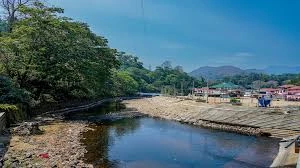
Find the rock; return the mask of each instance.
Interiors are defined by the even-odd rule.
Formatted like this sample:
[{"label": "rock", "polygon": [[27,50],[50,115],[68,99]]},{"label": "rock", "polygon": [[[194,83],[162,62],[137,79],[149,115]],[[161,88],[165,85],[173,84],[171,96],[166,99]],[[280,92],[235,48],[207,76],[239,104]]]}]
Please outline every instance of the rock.
[{"label": "rock", "polygon": [[32,154],[31,153],[27,153],[25,154],[26,158],[31,158],[32,156]]},{"label": "rock", "polygon": [[2,143],[0,143],[0,148],[4,148],[6,146]]},{"label": "rock", "polygon": [[37,122],[25,122],[20,125],[20,126],[13,128],[12,133],[14,135],[24,136],[40,134],[43,132],[39,129],[39,123]]}]

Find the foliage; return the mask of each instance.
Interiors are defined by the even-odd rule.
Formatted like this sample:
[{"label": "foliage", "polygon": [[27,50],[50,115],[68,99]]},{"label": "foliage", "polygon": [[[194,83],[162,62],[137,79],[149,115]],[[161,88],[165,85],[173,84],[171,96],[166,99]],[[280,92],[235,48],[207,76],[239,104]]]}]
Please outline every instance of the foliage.
[{"label": "foliage", "polygon": [[113,77],[113,83],[114,81],[113,88],[112,88],[114,91],[113,95],[116,96],[132,95],[138,92],[138,83],[132,78],[128,72],[124,71],[116,71]]},{"label": "foliage", "polygon": [[287,82],[290,84],[292,84],[300,86],[300,74],[298,74],[297,77],[294,78]]},{"label": "foliage", "polygon": [[89,97],[102,96],[105,91],[103,89],[106,81],[111,75],[111,69],[117,67],[118,63],[116,59],[116,50],[109,48],[106,39],[93,33],[86,24],[72,21],[71,19],[59,16],[64,9],[48,7],[41,3],[36,2],[30,7],[23,6],[18,9],[22,19],[16,21],[11,32],[4,36],[0,37],[0,45],[3,46],[0,51],[1,66],[5,69],[5,74],[11,78],[20,88],[24,88],[32,94],[34,99],[38,100],[45,94],[51,95],[57,100],[73,97]]},{"label": "foliage", "polygon": [[0,104],[0,112],[6,112],[6,117],[7,125],[9,126],[11,124],[17,123],[22,121],[23,120],[28,118],[28,108],[27,110],[26,106],[20,104],[16,105],[4,104]]},{"label": "foliage", "polygon": [[[22,103],[28,103],[33,106],[43,103],[69,100],[74,98],[83,99],[87,99],[111,96],[123,96],[134,95],[138,92],[159,92],[165,89],[167,94],[173,94],[181,90],[185,93],[189,93],[193,86],[198,87],[202,86],[204,81],[195,79],[184,72],[181,66],[172,67],[171,62],[167,61],[153,71],[147,69],[143,67],[143,63],[136,57],[113,49],[108,46],[108,42],[104,37],[94,34],[86,24],[74,21],[70,18],[62,17],[64,10],[60,8],[50,7],[36,0],[13,1],[1,0],[5,2],[2,6],[4,10],[8,11],[13,10],[14,14],[10,13],[6,16],[7,20],[0,22],[1,33],[0,38],[0,73],[8,78],[0,78],[0,91],[1,93],[0,102],[13,104]],[[14,5],[14,9],[7,8]]]},{"label": "foliage", "polygon": [[8,103],[12,104],[21,103],[29,103],[29,96],[24,90],[14,87],[12,81],[5,77],[0,76],[0,103]]},{"label": "foliage", "polygon": [[0,112],[16,111],[18,110],[18,107],[15,105],[4,104],[0,104]]},{"label": "foliage", "polygon": [[253,89],[267,87],[274,88],[280,85],[285,84],[291,82],[290,80],[294,80],[300,75],[294,74],[289,74],[275,75],[271,75],[255,73],[251,73],[247,74],[242,74],[231,76],[226,77],[221,80],[217,81],[217,83],[220,82],[231,82],[238,85],[242,86],[246,88],[255,88]]},{"label": "foliage", "polygon": [[183,71],[182,67],[178,66],[172,68],[171,62],[167,61],[162,64],[162,65],[157,67],[153,72],[143,67],[143,63],[139,61],[137,57],[131,55],[127,55],[124,53],[118,53],[118,59],[121,65],[119,71],[126,71],[137,83],[139,87],[135,91],[146,92],[159,92],[163,90],[165,94],[172,94],[173,96],[175,90],[181,90],[182,86],[184,94],[189,93],[193,86],[193,81],[195,87],[199,87],[204,84],[204,80],[199,80],[195,78],[191,77]]},{"label": "foliage", "polygon": [[8,30],[8,26],[6,21],[1,19],[0,17],[0,35],[1,37],[1,33],[9,31]]},{"label": "foliage", "polygon": [[230,103],[240,103],[240,99],[235,98],[231,98],[230,101]]}]

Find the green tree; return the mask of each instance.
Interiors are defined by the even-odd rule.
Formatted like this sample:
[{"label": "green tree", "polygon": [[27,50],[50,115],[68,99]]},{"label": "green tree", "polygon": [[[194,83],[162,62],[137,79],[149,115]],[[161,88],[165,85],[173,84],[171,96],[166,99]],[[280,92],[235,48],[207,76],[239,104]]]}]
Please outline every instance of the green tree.
[{"label": "green tree", "polygon": [[0,38],[0,45],[2,46],[0,52],[1,65],[7,75],[17,83],[20,87],[32,92],[38,100],[42,94],[50,94],[57,99],[65,98],[71,96],[87,97],[100,96],[104,93],[104,86],[111,73],[111,69],[116,67],[118,63],[116,56],[117,51],[108,47],[107,40],[100,36],[94,35],[86,24],[75,22],[68,18],[59,16],[64,10],[60,8],[48,7],[41,3],[36,2],[30,7],[23,6],[19,8],[19,12],[22,18],[15,23],[12,32]]},{"label": "green tree", "polygon": [[137,93],[138,91],[138,83],[132,78],[128,72],[124,71],[118,71],[117,73],[116,71],[113,77],[113,82],[114,82],[113,86],[114,92],[114,96],[122,96],[133,95]]},{"label": "green tree", "polygon": [[1,33],[9,31],[8,30],[8,26],[6,21],[1,19],[0,17],[0,35],[1,37]]}]

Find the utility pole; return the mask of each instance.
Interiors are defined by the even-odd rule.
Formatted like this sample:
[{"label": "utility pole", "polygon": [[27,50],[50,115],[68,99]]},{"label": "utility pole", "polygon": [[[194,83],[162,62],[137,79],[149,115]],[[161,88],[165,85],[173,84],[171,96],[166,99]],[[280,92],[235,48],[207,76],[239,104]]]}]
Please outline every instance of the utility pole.
[{"label": "utility pole", "polygon": [[192,100],[194,97],[194,93],[195,85],[194,87],[194,82],[193,80],[192,93]]},{"label": "utility pole", "polygon": [[174,94],[173,92],[175,98],[176,96],[176,91],[175,84],[173,84],[173,90]]},{"label": "utility pole", "polygon": [[181,83],[181,96],[185,95],[183,93],[183,80]]},{"label": "utility pole", "polygon": [[208,98],[209,90],[209,86],[208,82],[209,82],[207,78],[207,92],[206,99],[206,103],[208,103]]}]

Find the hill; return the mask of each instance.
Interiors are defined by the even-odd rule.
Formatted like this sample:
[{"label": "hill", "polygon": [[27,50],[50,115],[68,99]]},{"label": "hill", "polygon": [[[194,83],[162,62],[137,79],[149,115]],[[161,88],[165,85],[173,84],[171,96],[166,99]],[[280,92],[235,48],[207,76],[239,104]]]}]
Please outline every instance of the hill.
[{"label": "hill", "polygon": [[296,74],[300,73],[300,66],[293,67],[291,66],[270,66],[266,68],[262,69],[246,69],[244,70],[240,68],[233,66],[221,66],[217,67],[205,66],[197,69],[189,73],[189,75],[197,78],[204,77],[205,79],[214,80],[221,79],[226,76],[233,76],[238,74],[257,73],[273,74],[277,75],[282,74],[288,74],[286,73],[292,74]]},{"label": "hill", "polygon": [[231,76],[243,73],[246,73],[246,71],[241,69],[237,67],[231,66],[223,66],[217,67],[203,66],[205,67],[201,67],[189,73],[189,75],[190,75],[197,78],[203,77],[206,79],[214,80],[223,78],[223,77],[227,76]]}]

